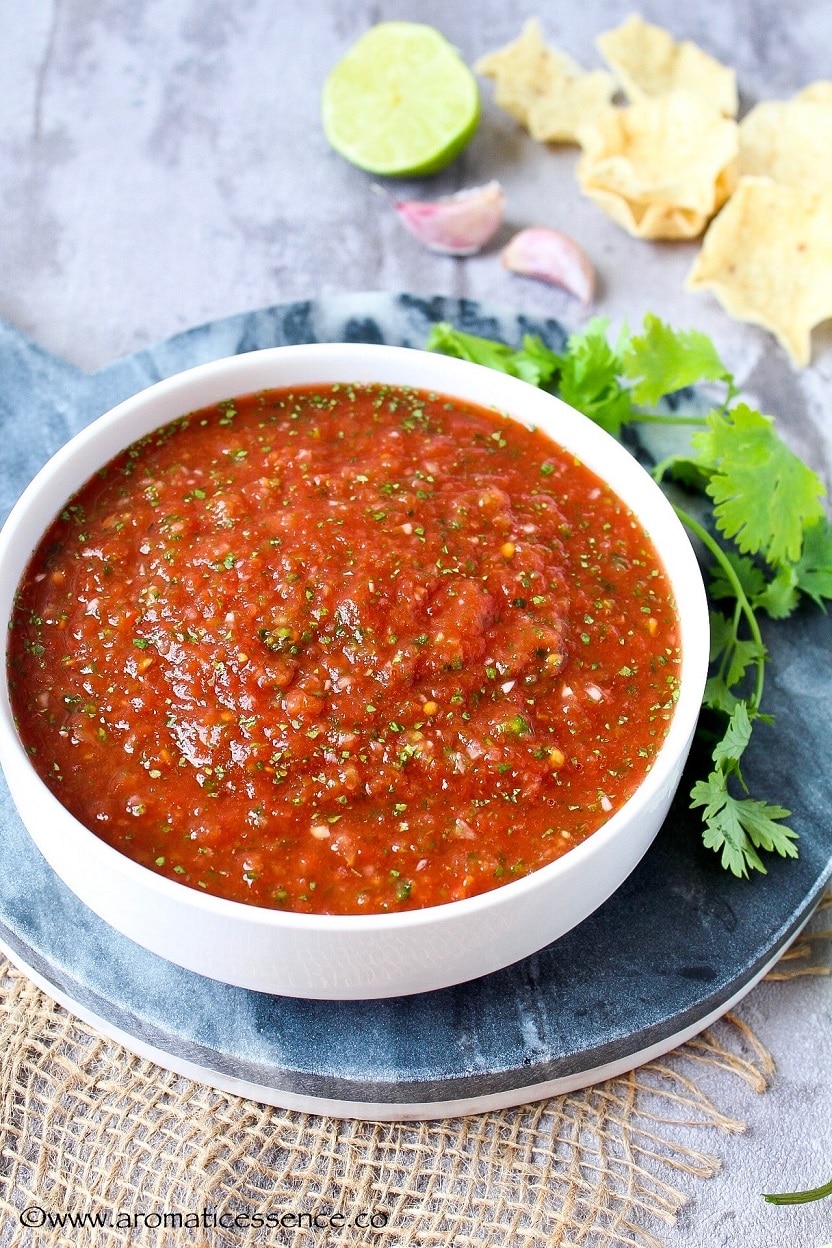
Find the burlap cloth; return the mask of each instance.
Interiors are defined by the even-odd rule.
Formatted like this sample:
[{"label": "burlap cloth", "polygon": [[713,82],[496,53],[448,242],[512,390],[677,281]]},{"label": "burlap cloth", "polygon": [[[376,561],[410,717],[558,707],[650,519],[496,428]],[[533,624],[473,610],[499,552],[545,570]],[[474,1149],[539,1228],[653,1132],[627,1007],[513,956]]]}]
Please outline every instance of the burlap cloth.
[{"label": "burlap cloth", "polygon": [[[256,1244],[441,1248],[492,1245],[602,1248],[613,1245],[660,1246],[661,1223],[671,1222],[685,1198],[676,1183],[681,1172],[707,1178],[718,1170],[718,1132],[742,1132],[745,1124],[719,1110],[721,1081],[739,1079],[755,1092],[763,1092],[775,1069],[772,1059],[745,1024],[733,1014],[665,1058],[593,1088],[516,1109],[439,1122],[378,1125],[285,1111],[213,1091],[133,1056],[60,1008],[7,963],[0,963],[0,1244],[4,1247],[191,1245],[195,1248],[243,1248]],[[817,915],[808,931],[780,962],[771,979],[828,973],[829,937]],[[24,1229],[19,1213],[33,1206],[49,1211],[109,1214],[111,1226]],[[307,1224],[270,1226],[265,1217],[306,1212]],[[343,1215],[343,1225],[312,1228],[309,1213]],[[211,1226],[238,1214],[255,1225]],[[184,1218],[178,1229],[165,1229],[164,1216],[178,1213]],[[358,1227],[353,1219],[374,1214],[376,1226]]]}]

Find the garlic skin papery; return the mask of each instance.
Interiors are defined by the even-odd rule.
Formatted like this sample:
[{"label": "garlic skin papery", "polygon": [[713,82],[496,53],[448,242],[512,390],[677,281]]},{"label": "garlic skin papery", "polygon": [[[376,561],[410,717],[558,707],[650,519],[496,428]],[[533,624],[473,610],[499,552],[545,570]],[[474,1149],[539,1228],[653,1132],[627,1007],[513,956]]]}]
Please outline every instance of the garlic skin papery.
[{"label": "garlic skin papery", "polygon": [[430,250],[447,255],[466,256],[475,254],[494,236],[503,221],[505,210],[505,198],[500,182],[494,181],[482,186],[467,189],[434,201],[399,201],[389,195],[391,202],[404,227]]},{"label": "garlic skin papery", "polygon": [[586,306],[592,301],[595,287],[595,269],[589,258],[580,246],[566,234],[548,227],[531,227],[523,230],[513,237],[501,254],[502,265],[511,271],[562,287],[575,296]]}]

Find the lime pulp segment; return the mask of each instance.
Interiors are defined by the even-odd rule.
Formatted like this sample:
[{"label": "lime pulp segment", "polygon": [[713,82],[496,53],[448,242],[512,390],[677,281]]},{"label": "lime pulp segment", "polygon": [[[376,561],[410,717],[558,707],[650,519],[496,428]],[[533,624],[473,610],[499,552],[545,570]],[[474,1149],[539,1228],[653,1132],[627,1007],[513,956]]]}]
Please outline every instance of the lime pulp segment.
[{"label": "lime pulp segment", "polygon": [[478,124],[480,107],[476,80],[455,49],[432,27],[417,23],[391,22],[378,24],[366,33],[333,69],[325,82],[322,99],[323,130],[334,149],[348,160],[367,171],[384,176],[406,176],[436,172],[452,160],[470,140]]}]

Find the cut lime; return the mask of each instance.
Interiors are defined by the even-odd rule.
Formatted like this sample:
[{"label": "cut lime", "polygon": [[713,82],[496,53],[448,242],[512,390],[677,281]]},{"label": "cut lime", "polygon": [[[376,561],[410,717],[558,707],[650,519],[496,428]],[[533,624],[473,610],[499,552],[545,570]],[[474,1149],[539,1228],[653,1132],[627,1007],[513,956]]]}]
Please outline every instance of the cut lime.
[{"label": "cut lime", "polygon": [[455,50],[440,33],[428,25],[404,22],[387,22],[376,25],[360,39],[330,73],[323,87],[322,116],[325,133],[333,148],[352,163],[375,174],[391,177],[430,174],[444,167],[466,146],[476,130],[480,109],[478,88],[474,77]]}]

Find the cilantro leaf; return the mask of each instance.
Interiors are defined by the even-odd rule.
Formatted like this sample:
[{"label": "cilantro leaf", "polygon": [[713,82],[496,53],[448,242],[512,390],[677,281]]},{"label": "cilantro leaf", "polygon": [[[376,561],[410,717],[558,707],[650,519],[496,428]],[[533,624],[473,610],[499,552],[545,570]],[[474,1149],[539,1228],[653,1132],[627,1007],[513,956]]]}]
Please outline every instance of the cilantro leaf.
[{"label": "cilantro leaf", "polygon": [[726,715],[732,714],[738,700],[728,687],[725,670],[727,662],[727,656],[735,645],[737,636],[735,623],[720,612],[709,612],[711,631],[711,664],[725,655],[718,671],[707,679],[701,704],[712,710],[717,710]]},{"label": "cilantro leaf", "polygon": [[560,366],[561,358],[548,348],[538,336],[526,335],[522,349],[515,349],[502,342],[480,337],[457,330],[447,323],[439,322],[433,326],[426,344],[427,349],[482,365],[521,379],[537,386],[545,386],[551,381]]},{"label": "cilantro leaf", "polygon": [[708,678],[703,694],[703,705],[707,708],[730,716],[738,704],[739,698],[731,692],[724,677],[720,675],[715,675]]},{"label": "cilantro leaf", "polygon": [[748,713],[747,703],[740,701],[734,709],[723,737],[714,748],[712,758],[717,765],[728,763],[736,770],[744,751],[750,740],[752,732],[752,723]]},{"label": "cilantro leaf", "polygon": [[778,619],[785,618],[792,614],[799,601],[799,592],[794,564],[784,564],[778,570],[774,578],[767,582],[762,590],[755,595],[753,601],[755,607],[765,610],[770,617]]},{"label": "cilantro leaf", "polygon": [[700,467],[697,462],[686,455],[677,454],[669,456],[656,465],[652,475],[659,483],[667,474],[673,480],[694,491],[704,491],[710,475]]},{"label": "cilantro leaf", "polygon": [[747,878],[749,867],[765,874],[765,867],[748,838],[737,816],[734,800],[728,795],[726,778],[720,770],[711,772],[706,780],[697,781],[691,792],[691,808],[704,807],[703,817],[705,824],[703,840],[706,847],[720,853],[722,866],[739,878]]},{"label": "cilantro leaf", "polygon": [[644,320],[644,332],[642,336],[632,336],[622,356],[623,374],[636,383],[632,391],[632,399],[639,405],[655,405],[664,395],[702,381],[729,381],[730,375],[718,356],[713,343],[705,334],[695,330],[675,330],[653,315],[647,314]]},{"label": "cilantro leaf", "polygon": [[[747,597],[754,598],[763,591],[766,583],[764,574],[751,559],[731,551],[725,551],[725,557],[732,567]],[[723,567],[718,565],[711,569],[711,580],[708,587],[711,594],[715,599],[732,598],[736,597],[733,585],[729,580]]]},{"label": "cilantro leaf", "polygon": [[719,767],[710,773],[707,779],[698,781],[691,791],[691,808],[704,807],[703,816],[705,824],[703,839],[706,846],[720,853],[722,865],[736,876],[748,878],[749,868],[765,874],[766,870],[757,850],[773,851],[784,857],[797,857],[797,850],[794,843],[798,835],[780,821],[790,816],[789,810],[751,798],[736,799],[728,791],[728,778]]},{"label": "cilantro leaf", "polygon": [[548,385],[559,372],[563,363],[562,358],[548,347],[538,335],[524,335],[522,350],[517,353],[518,366],[529,370],[533,368],[537,370],[539,379],[535,384],[542,387]]},{"label": "cilantro leaf", "polygon": [[754,639],[735,638],[725,679],[729,690],[741,682],[748,667],[767,657],[767,651]]},{"label": "cilantro leaf", "polygon": [[721,854],[722,865],[739,877],[747,877],[749,869],[766,872],[757,850],[773,851],[785,857],[796,857],[796,833],[781,822],[790,816],[789,810],[749,797],[735,798],[728,788],[732,774],[747,791],[740,767],[740,761],[751,738],[755,713],[749,715],[749,703],[737,700],[722,738],[714,747],[712,757],[715,767],[705,780],[696,781],[691,792],[691,808],[704,807],[704,823],[703,840],[706,846]]},{"label": "cilantro leaf", "polygon": [[761,553],[772,564],[795,562],[800,558],[804,527],[824,517],[820,500],[826,491],[820,478],[791,451],[776,433],[771,419],[741,403],[728,412],[712,412],[708,418],[708,429],[693,435],[697,463],[712,473],[706,488],[715,505],[714,512],[717,526],[724,535],[733,539],[742,553]]},{"label": "cilantro leaf", "polygon": [[801,556],[794,569],[798,588],[814,600],[824,610],[824,599],[832,599],[832,525],[824,518],[806,529]]},{"label": "cilantro leaf", "polygon": [[512,359],[516,352],[506,344],[493,340],[482,338],[457,330],[447,323],[441,322],[433,325],[426,345],[426,349],[480,364],[511,375],[517,375],[512,363]]},{"label": "cilantro leaf", "polygon": [[730,716],[734,711],[738,700],[730,691],[743,680],[748,666],[766,661],[766,650],[755,638],[742,638],[738,636],[736,623],[720,612],[711,611],[709,615],[710,625],[710,662],[714,663],[721,658],[719,670],[708,679],[703,699],[704,704],[712,709],[721,711]]},{"label": "cilantro leaf", "polygon": [[710,630],[710,661],[714,662],[733,642],[736,634],[733,623],[722,612],[711,610],[709,614]]},{"label": "cilantro leaf", "polygon": [[613,436],[619,436],[622,426],[632,416],[632,404],[629,392],[620,383],[621,360],[617,351],[607,342],[606,333],[608,322],[601,318],[592,318],[582,333],[570,335],[567,345],[567,351],[561,362],[561,371],[559,379],[559,395],[563,401],[576,408]]},{"label": "cilantro leaf", "polygon": [[776,852],[782,857],[796,858],[799,854],[794,843],[799,835],[780,821],[790,817],[791,812],[784,808],[754,799],[743,799],[738,801],[732,797],[731,801],[735,804],[740,822],[755,846],[768,852]]},{"label": "cilantro leaf", "polygon": [[[771,618],[786,618],[792,613],[799,601],[798,578],[793,564],[782,564],[773,578],[767,581],[762,569],[750,558],[727,549],[724,556],[733,568],[747,597],[755,608],[765,610]],[[708,587],[710,595],[717,600],[735,597],[734,589],[723,567],[717,566],[711,569],[711,580]]]}]

